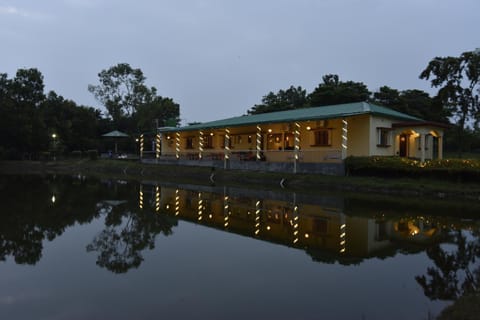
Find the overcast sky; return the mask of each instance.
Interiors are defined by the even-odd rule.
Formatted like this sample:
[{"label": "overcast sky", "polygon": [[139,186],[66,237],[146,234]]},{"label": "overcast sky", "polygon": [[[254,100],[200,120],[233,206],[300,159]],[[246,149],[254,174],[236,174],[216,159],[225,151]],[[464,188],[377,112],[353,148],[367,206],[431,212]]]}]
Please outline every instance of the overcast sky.
[{"label": "overcast sky", "polygon": [[269,92],[287,88],[291,85],[301,86],[310,92],[322,81],[322,76],[329,73],[338,74],[341,81],[363,81],[372,92],[384,84],[399,89],[422,89],[434,94],[427,81],[418,79],[419,74],[433,57],[459,54],[480,47],[480,0],[134,0],[0,0],[0,73],[7,73],[11,79],[18,68],[38,68],[43,74],[46,88],[80,104],[97,107],[102,107],[87,90],[88,84],[98,84],[98,72],[123,62],[142,70],[147,78],[146,85],[157,87],[159,95],[172,98],[180,104],[183,123],[214,120],[243,114]]}]

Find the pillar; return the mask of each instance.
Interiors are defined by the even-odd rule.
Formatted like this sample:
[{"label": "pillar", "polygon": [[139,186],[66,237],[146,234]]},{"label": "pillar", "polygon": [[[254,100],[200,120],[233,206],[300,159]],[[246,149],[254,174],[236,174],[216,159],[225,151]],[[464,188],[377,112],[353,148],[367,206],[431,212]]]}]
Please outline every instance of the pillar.
[{"label": "pillar", "polygon": [[156,159],[158,160],[160,158],[161,152],[161,134],[157,134],[156,136],[155,143],[156,141],[155,145]]},{"label": "pillar", "polygon": [[342,142],[342,151],[341,149],[342,155],[342,160],[346,159],[347,155],[348,143],[348,122],[346,119],[342,119],[342,136],[341,134]]},{"label": "pillar", "polygon": [[439,160],[443,159],[443,136],[438,136],[438,158]]},{"label": "pillar", "polygon": [[256,140],[256,158],[257,160],[261,160],[261,133],[262,135],[261,127],[257,125]]},{"label": "pillar", "polygon": [[140,143],[139,141],[140,145],[139,144],[140,151],[139,149],[140,153],[140,159],[144,158],[143,157],[144,145],[144,136],[142,133],[140,136]]},{"label": "pillar", "polygon": [[297,173],[297,164],[299,160],[300,140],[300,124],[297,122],[295,122],[294,141],[294,173]]},{"label": "pillar", "polygon": [[421,135],[420,133],[420,141],[421,157],[421,161],[422,163],[425,162],[425,137],[426,135],[422,133]]},{"label": "pillar", "polygon": [[180,133],[178,132],[176,132],[175,139],[175,143],[176,147],[175,148],[175,153],[176,159],[179,159],[180,157]]},{"label": "pillar", "polygon": [[224,148],[224,169],[227,169],[228,165],[228,162],[230,158],[230,131],[229,129],[225,129],[225,133]]},{"label": "pillar", "polygon": [[199,160],[201,160],[203,156],[204,139],[204,135],[203,131],[200,131],[199,134]]}]

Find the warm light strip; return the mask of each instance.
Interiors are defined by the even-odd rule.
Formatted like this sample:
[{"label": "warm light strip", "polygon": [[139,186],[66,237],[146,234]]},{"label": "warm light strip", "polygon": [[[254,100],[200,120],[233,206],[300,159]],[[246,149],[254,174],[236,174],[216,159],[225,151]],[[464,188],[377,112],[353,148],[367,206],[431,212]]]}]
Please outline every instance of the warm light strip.
[{"label": "warm light strip", "polygon": [[180,157],[180,134],[178,131],[176,134],[176,150],[175,148],[176,152],[176,158],[179,159]]},{"label": "warm light strip", "polygon": [[198,193],[198,221],[201,221],[202,219],[203,210],[203,206],[202,193]]},{"label": "warm light strip", "polygon": [[175,216],[178,216],[180,213],[180,202],[179,191],[180,190],[176,189],[175,194]]},{"label": "warm light strip", "polygon": [[204,135],[203,131],[200,131],[199,134],[199,159],[202,159],[204,148]]},{"label": "warm light strip", "polygon": [[257,126],[256,139],[256,156],[257,160],[260,160],[261,158],[261,127],[259,126]]},{"label": "warm light strip", "polygon": [[155,148],[156,153],[156,157],[157,159],[160,158],[161,144],[161,136],[162,135],[158,134],[156,136],[156,150]]},{"label": "warm light strip", "polygon": [[229,224],[229,204],[228,202],[229,198],[228,196],[224,196],[224,227],[227,228]]},{"label": "warm light strip", "polygon": [[294,216],[293,231],[294,238],[293,240],[293,244],[296,244],[299,240],[298,236],[299,234],[298,227],[299,229],[299,221],[298,210],[298,206],[295,205],[294,208],[293,212]]},{"label": "warm light strip", "polygon": [[143,189],[142,185],[140,185],[139,196],[139,208],[142,209],[143,209]]},{"label": "warm light strip", "polygon": [[159,186],[156,186],[155,191],[155,211],[158,212],[159,212],[160,208],[160,190]]},{"label": "warm light strip", "polygon": [[144,146],[144,136],[142,133],[140,136],[140,158],[144,157],[143,156]]},{"label": "warm light strip", "polygon": [[225,159],[227,159],[228,160],[230,156],[229,153],[230,155],[230,131],[229,129],[225,129]]},{"label": "warm light strip", "polygon": [[343,126],[342,129],[342,136],[341,134],[342,140],[342,148],[346,150],[348,148],[347,144],[348,140],[348,123],[344,118],[342,121]]}]

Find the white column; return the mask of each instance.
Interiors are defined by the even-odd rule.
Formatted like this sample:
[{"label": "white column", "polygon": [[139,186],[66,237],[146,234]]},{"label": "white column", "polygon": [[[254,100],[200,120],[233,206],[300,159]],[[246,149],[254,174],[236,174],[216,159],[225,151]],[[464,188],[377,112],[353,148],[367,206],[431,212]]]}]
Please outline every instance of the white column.
[{"label": "white column", "polygon": [[142,133],[140,136],[140,159],[144,158],[143,157],[144,145],[144,136]]},{"label": "white column", "polygon": [[443,159],[443,136],[438,136],[438,158],[439,160]]},{"label": "white column", "polygon": [[227,169],[228,165],[228,162],[230,158],[230,131],[229,129],[225,129],[224,152],[224,169]]},{"label": "white column", "polygon": [[176,132],[175,139],[175,143],[176,147],[175,148],[176,155],[176,159],[179,159],[180,157],[180,133],[178,132]]},{"label": "white column", "polygon": [[200,131],[199,134],[199,158],[201,161],[203,154],[203,150],[204,142],[203,131]]},{"label": "white column", "polygon": [[294,141],[294,173],[297,173],[297,164],[299,159],[300,139],[300,124],[297,122],[295,122]]},{"label": "white column", "polygon": [[422,163],[425,162],[425,134],[421,133],[420,136],[420,141],[421,157],[421,161]]},{"label": "white column", "polygon": [[348,143],[348,122],[346,119],[342,119],[342,160],[346,159],[347,155]]},{"label": "white column", "polygon": [[161,134],[157,134],[156,137],[155,152],[156,150],[156,159],[158,160],[160,158],[161,152]]},{"label": "white column", "polygon": [[261,127],[257,125],[256,140],[256,158],[257,160],[261,160],[261,136],[262,132]]}]

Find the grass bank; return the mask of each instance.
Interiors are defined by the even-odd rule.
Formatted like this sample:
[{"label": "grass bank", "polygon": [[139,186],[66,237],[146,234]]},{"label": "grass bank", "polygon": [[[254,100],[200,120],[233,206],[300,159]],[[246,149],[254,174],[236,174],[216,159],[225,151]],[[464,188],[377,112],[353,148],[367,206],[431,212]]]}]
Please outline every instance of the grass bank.
[{"label": "grass bank", "polygon": [[393,195],[435,199],[465,199],[478,201],[480,197],[480,182],[458,182],[439,179],[422,177],[418,178],[410,177],[393,177],[389,178],[368,176],[328,176],[312,174],[299,174],[259,172],[217,169],[210,168],[147,164],[132,161],[110,160],[70,160],[66,161],[46,162],[14,161],[8,161],[0,162],[0,174],[78,174],[109,178],[158,181],[163,180],[204,185],[208,185],[214,183],[220,185],[239,186],[262,189],[285,189],[308,193],[320,190],[337,191],[357,193]]}]

